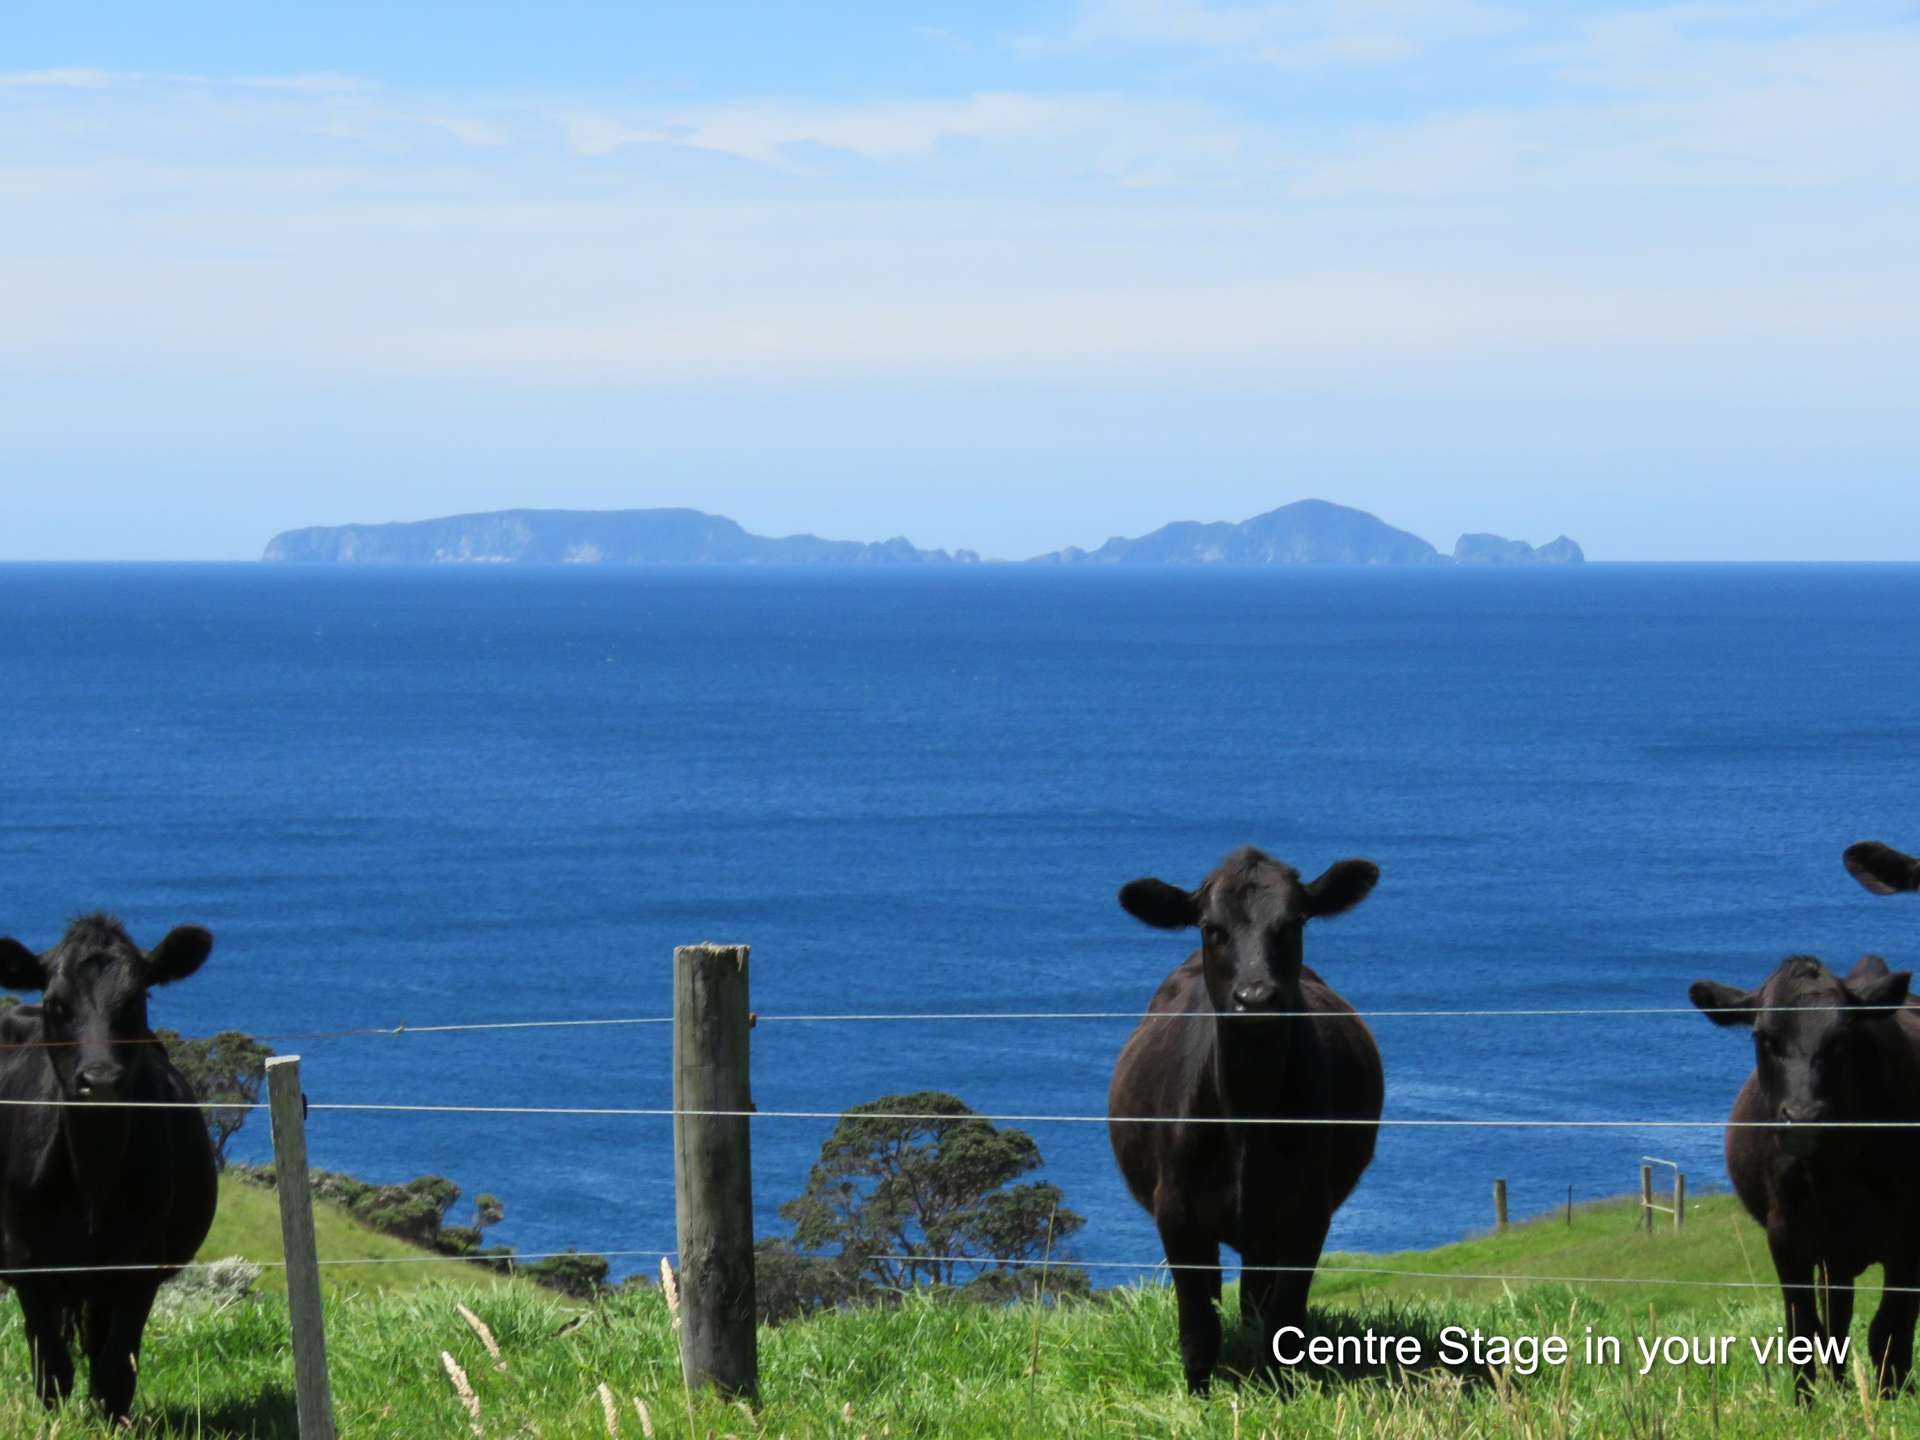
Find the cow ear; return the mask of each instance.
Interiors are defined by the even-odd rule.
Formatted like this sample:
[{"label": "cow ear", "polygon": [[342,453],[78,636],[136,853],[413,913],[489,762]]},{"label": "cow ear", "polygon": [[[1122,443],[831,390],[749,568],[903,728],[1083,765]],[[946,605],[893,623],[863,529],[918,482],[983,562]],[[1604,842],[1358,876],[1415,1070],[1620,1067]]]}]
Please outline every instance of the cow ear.
[{"label": "cow ear", "polygon": [[[1900,1007],[1907,1002],[1911,978],[1911,971],[1888,972],[1884,961],[1875,955],[1864,958],[1843,986],[1852,1004],[1863,1007]],[[1868,961],[1878,962],[1878,973],[1862,976],[1860,972],[1868,967]]]},{"label": "cow ear", "polygon": [[1724,1027],[1753,1025],[1757,1018],[1758,994],[1715,982],[1698,980],[1689,987],[1689,997],[1695,1006],[1706,1012],[1713,1023]]},{"label": "cow ear", "polygon": [[1127,912],[1148,925],[1158,928],[1175,930],[1189,927],[1198,923],[1199,916],[1196,898],[1193,894],[1156,878],[1142,878],[1126,883],[1119,892],[1119,903]]},{"label": "cow ear", "polygon": [[0,987],[15,990],[38,990],[44,987],[45,975],[39,957],[25,946],[11,937],[0,937]]},{"label": "cow ear", "polygon": [[1857,983],[1870,981],[1885,977],[1889,974],[1889,968],[1884,958],[1876,954],[1864,954],[1842,982],[1851,987]]},{"label": "cow ear", "polygon": [[145,980],[148,986],[164,985],[192,976],[205,961],[213,946],[213,936],[206,929],[195,926],[182,926],[174,929],[146,955]]},{"label": "cow ear", "polygon": [[1920,889],[1920,861],[1875,840],[1851,845],[1843,854],[1843,861],[1849,873],[1869,892],[1883,895]]},{"label": "cow ear", "polygon": [[1378,866],[1366,859],[1345,859],[1337,862],[1305,887],[1311,918],[1322,918],[1340,914],[1358,904],[1367,897],[1378,881],[1380,873]]}]

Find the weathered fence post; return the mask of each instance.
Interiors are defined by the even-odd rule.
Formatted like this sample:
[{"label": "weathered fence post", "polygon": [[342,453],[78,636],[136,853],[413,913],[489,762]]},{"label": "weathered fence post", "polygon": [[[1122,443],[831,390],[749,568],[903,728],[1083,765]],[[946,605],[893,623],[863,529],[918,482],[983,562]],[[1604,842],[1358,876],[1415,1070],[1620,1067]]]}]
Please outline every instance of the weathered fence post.
[{"label": "weathered fence post", "polygon": [[750,1123],[744,1112],[752,1110],[749,1079],[748,947],[703,944],[675,948],[674,1043],[675,1174],[683,1376],[689,1392],[710,1383],[726,1394],[758,1400]]},{"label": "weathered fence post", "polygon": [[305,1105],[299,1078],[299,1056],[286,1055],[266,1060],[272,1134],[292,1334],[298,1428],[301,1440],[334,1440],[335,1432],[326,1357],[322,1301],[317,1260],[308,1159],[304,1129]]},{"label": "weathered fence post", "polygon": [[1674,1227],[1677,1232],[1684,1226],[1686,1199],[1685,1180],[1684,1173],[1676,1169],[1673,1184]]},{"label": "weathered fence post", "polygon": [[1504,1232],[1508,1227],[1507,1183],[1504,1178],[1496,1178],[1493,1182],[1493,1200],[1497,1232]]},{"label": "weathered fence post", "polygon": [[1638,1227],[1643,1226],[1650,1234],[1653,1229],[1653,1220],[1652,1183],[1651,1166],[1643,1163],[1640,1167],[1641,1212]]}]

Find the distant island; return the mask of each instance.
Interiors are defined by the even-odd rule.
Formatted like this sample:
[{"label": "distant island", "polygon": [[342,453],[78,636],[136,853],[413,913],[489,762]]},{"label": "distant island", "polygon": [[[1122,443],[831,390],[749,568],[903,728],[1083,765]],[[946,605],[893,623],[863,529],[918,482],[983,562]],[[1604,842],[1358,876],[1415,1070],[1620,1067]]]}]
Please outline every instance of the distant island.
[{"label": "distant island", "polygon": [[[614,511],[506,510],[410,522],[311,527],[283,532],[269,541],[262,558],[271,562],[408,564],[441,563],[705,564],[972,564],[981,561],[975,550],[922,550],[900,537],[880,542],[829,540],[808,534],[774,538],[754,535],[732,520],[685,507]],[[1339,564],[1343,565],[1562,564],[1584,562],[1582,549],[1565,535],[1540,547],[1486,533],[1461,535],[1450,557],[1416,535],[1395,528],[1365,511],[1308,498],[1239,522],[1176,521],[1139,538],[1114,537],[1093,551],[1071,546],[1036,557],[1027,563],[1059,565]]]},{"label": "distant island", "polygon": [[1428,541],[1391,526],[1364,511],[1312,499],[1295,502],[1238,523],[1179,521],[1137,538],[1114,537],[1092,552],[1074,546],[1036,558],[1039,563],[1080,564],[1430,564],[1445,559]]},{"label": "distant island", "polygon": [[1584,562],[1585,557],[1580,545],[1563,535],[1537,548],[1523,541],[1508,539],[1491,533],[1463,534],[1456,543],[1452,558],[1459,564],[1564,564]]},{"label": "distant island", "polygon": [[828,540],[808,534],[775,538],[752,535],[733,520],[684,507],[620,511],[508,510],[412,522],[315,527],[286,531],[272,538],[262,558],[267,561],[342,563],[560,563],[630,565],[667,564],[830,564],[973,563],[980,559],[973,551],[920,550],[902,537],[876,543]]}]

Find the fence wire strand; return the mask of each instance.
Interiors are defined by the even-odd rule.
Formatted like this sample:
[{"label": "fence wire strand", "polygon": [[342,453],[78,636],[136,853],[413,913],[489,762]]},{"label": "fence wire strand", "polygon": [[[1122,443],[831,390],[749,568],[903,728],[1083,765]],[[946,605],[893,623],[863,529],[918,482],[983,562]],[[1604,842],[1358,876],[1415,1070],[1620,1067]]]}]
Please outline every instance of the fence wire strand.
[{"label": "fence wire strand", "polygon": [[[678,1252],[659,1250],[611,1250],[589,1251],[573,1250],[521,1253],[510,1256],[431,1254],[380,1257],[322,1258],[315,1263],[323,1267],[339,1267],[449,1263],[482,1265],[512,1274],[516,1268],[529,1262],[574,1256],[608,1259],[621,1258],[673,1258]],[[286,1269],[286,1260],[264,1261],[235,1256],[210,1261],[198,1260],[176,1264],[147,1262],[97,1265],[0,1268],[0,1281],[23,1277],[82,1274],[176,1272],[213,1269],[237,1259],[260,1270]]]},{"label": "fence wire strand", "polygon": [[[1376,1009],[1332,1014],[1316,1011],[1237,1012],[1025,1011],[886,1012],[753,1014],[754,1024],[786,1024],[1091,1021],[1249,1021],[1306,1019],[1310,1020],[1616,1018],[1740,1014],[1920,1011],[1920,1005],[1751,1006],[1708,1008],[1692,1006],[1465,1009]],[[422,1035],[632,1027],[672,1026],[671,1015],[464,1022],[418,1025],[406,1023],[265,1034],[250,1037],[265,1042],[395,1038]],[[81,1040],[34,1040],[0,1041],[0,1052],[75,1047]],[[115,1044],[165,1044],[156,1037],[143,1037]]]},{"label": "fence wire strand", "polygon": [[[1344,1274],[1436,1280],[1582,1285],[1629,1285],[1775,1291],[1785,1289],[1827,1290],[1853,1287],[1854,1282],[1818,1281],[1788,1285],[1775,1281],[1726,1281],[1670,1277],[1578,1276],[1412,1270],[1381,1266],[1303,1266],[1107,1261],[1079,1261],[1054,1257],[1047,1259],[888,1254],[868,1258],[896,1262],[953,1263],[984,1267],[1147,1270],[1332,1275]],[[1882,1286],[1884,1294],[1920,1294],[1920,1286]]]},{"label": "fence wire strand", "polygon": [[[1322,1117],[1122,1116],[1043,1113],[922,1112],[881,1112],[852,1110],[787,1110],[505,1105],[492,1106],[386,1102],[312,1102],[309,1112],[541,1116],[601,1118],[734,1118],[752,1120],[874,1120],[918,1123],[959,1122],[1161,1125],[1487,1129],[1651,1130],[1899,1131],[1920,1129],[1920,1121],[1883,1120],[1794,1122],[1782,1120],[1571,1119],[1504,1117]],[[271,1109],[265,1102],[88,1100],[0,1098],[0,1106],[59,1109],[196,1110],[218,1109],[254,1112]]]}]

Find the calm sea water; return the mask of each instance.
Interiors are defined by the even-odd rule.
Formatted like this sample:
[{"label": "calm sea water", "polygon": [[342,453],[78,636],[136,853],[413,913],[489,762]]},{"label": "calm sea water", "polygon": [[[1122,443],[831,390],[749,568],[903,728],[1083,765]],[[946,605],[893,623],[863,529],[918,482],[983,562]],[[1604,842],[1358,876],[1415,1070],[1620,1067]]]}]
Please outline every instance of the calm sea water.
[{"label": "calm sea water", "polygon": [[[82,908],[116,908],[145,944],[185,920],[210,925],[219,943],[199,978],[155,996],[155,1021],[195,1032],[666,1014],[672,946],[702,939],[750,942],[759,1011],[1138,1010],[1188,944],[1126,918],[1113,892],[1141,873],[1193,884],[1231,847],[1254,842],[1310,872],[1355,853],[1379,861],[1385,878],[1363,907],[1308,934],[1308,959],[1360,1009],[1682,1005],[1693,977],[1755,982],[1795,949],[1847,963],[1868,948],[1906,964],[1920,948],[1920,908],[1866,896],[1842,872],[1842,846],[1865,836],[1920,846],[1920,567],[1594,567],[1536,572],[1299,570],[1201,573],[306,570],[265,567],[0,567],[0,930],[42,947]],[[1391,1116],[1721,1119],[1748,1065],[1745,1038],[1676,1017],[1378,1020]],[[506,1203],[497,1238],[529,1250],[670,1248],[674,1237],[666,1120],[316,1114],[314,1162],[386,1181],[437,1171]],[[753,1040],[760,1108],[833,1110],[895,1091],[949,1089],[983,1110],[1099,1114],[1124,1021],[761,1025]],[[1630,1188],[1643,1152],[1680,1159],[1697,1189],[1723,1180],[1716,1132],[1390,1131],[1332,1237],[1343,1248],[1424,1247],[1489,1223],[1489,1181],[1507,1177],[1517,1213]],[[295,1042],[313,1100],[665,1107],[669,1035],[659,1027]],[[1154,1261],[1158,1243],[1113,1170],[1102,1125],[1032,1126],[1067,1201],[1087,1217],[1082,1259]],[[765,1119],[753,1131],[761,1231],[800,1185],[828,1124]],[[267,1154],[259,1119],[235,1143],[243,1159]]]}]

